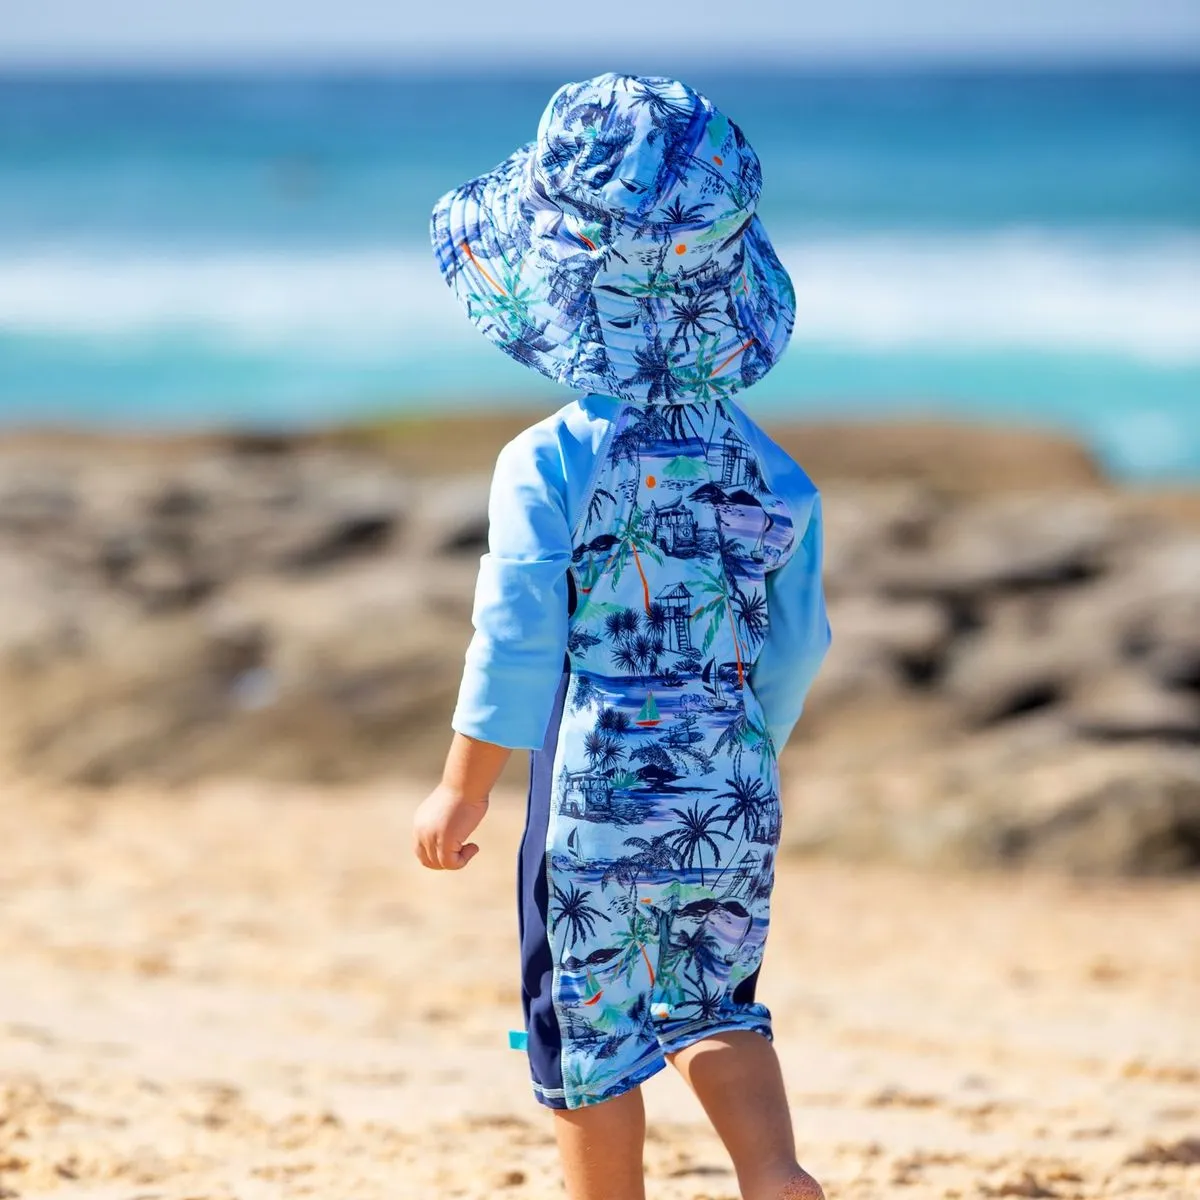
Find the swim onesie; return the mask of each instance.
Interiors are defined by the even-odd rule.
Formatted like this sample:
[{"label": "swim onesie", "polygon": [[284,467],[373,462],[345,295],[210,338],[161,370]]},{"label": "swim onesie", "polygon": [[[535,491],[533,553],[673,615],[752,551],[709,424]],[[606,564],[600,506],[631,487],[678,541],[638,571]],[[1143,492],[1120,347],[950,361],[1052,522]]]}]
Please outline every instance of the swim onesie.
[{"label": "swim onesie", "polygon": [[626,1092],[666,1065],[664,1055],[719,1031],[752,1030],[771,1037],[770,1014],[754,997],[767,931],[780,819],[777,760],[830,641],[821,581],[822,528],[819,495],[805,473],[730,399],[664,404],[585,395],[521,434],[499,456],[491,491],[489,551],[481,560],[467,663],[452,725],[464,735],[532,752],[527,822],[519,858],[519,920],[529,1061],[536,1097],[552,1108],[577,1108]]}]

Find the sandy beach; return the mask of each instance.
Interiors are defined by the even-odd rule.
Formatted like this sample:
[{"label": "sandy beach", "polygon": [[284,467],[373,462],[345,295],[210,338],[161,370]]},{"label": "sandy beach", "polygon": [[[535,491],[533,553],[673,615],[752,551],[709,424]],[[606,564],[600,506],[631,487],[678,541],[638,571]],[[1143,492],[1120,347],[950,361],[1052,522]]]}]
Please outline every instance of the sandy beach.
[{"label": "sandy beach", "polygon": [[[169,798],[154,789],[74,794],[9,784],[0,809],[0,1196],[111,1200],[221,1200],[313,1196],[351,1200],[560,1196],[549,1116],[532,1102],[523,1055],[506,1050],[506,1031],[520,1024],[511,893],[522,797],[497,795],[476,863],[460,875],[425,875],[409,856],[408,827],[419,789],[396,779],[342,790],[209,782]],[[835,1198],[1134,1197],[1192,1200],[1200,1183],[1200,892],[1180,882],[1079,882],[1029,875],[931,873],[791,858],[782,862],[763,992],[773,1010],[804,1160]],[[734,1179],[695,1102],[669,1070],[647,1085],[649,1195],[660,1200],[736,1200]]]}]

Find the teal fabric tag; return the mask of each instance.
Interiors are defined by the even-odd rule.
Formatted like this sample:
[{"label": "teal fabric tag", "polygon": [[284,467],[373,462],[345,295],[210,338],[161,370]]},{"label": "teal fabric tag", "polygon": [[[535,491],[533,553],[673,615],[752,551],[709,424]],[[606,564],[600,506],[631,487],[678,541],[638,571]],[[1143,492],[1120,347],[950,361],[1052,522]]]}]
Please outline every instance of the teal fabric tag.
[{"label": "teal fabric tag", "polygon": [[528,1035],[525,1031],[515,1030],[510,1030],[508,1036],[509,1044],[509,1048],[515,1050],[523,1051],[527,1049],[528,1041]]}]

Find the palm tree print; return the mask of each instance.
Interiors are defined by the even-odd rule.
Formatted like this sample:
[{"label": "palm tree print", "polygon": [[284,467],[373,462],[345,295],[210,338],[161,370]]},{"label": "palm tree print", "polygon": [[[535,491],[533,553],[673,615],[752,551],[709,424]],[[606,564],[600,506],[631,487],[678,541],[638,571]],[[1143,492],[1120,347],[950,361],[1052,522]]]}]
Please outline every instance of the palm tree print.
[{"label": "palm tree print", "polygon": [[616,498],[613,493],[602,487],[597,486],[589,499],[586,513],[585,528],[589,526],[595,521],[599,519],[606,506],[616,504]]},{"label": "palm tree print", "polygon": [[752,343],[747,341],[726,354],[722,352],[718,334],[702,332],[697,335],[697,348],[692,365],[678,367],[675,372],[675,381],[679,392],[699,401],[727,400],[737,388],[734,377],[721,375],[724,369],[737,359]]},{"label": "palm tree print", "polygon": [[606,1063],[597,1056],[576,1054],[564,1055],[562,1072],[564,1088],[569,1090],[571,1095],[592,1100],[599,1100],[603,1097],[606,1087],[612,1083],[612,1069],[606,1070]]},{"label": "palm tree print", "polygon": [[694,989],[688,991],[680,1009],[693,1009],[694,1013],[689,1018],[695,1020],[714,1020],[720,1014],[725,997],[723,989],[710,987],[707,980],[702,979]]},{"label": "palm tree print", "polygon": [[688,115],[689,106],[686,101],[675,97],[646,80],[633,80],[631,84],[632,104],[647,108],[653,116],[659,119],[663,119]]},{"label": "palm tree print", "polygon": [[606,731],[619,736],[625,734],[630,728],[632,723],[628,714],[622,710],[607,706],[602,709],[597,720],[597,729]]},{"label": "palm tree print", "polygon": [[614,649],[612,657],[616,666],[631,676],[635,677],[640,676],[642,663],[630,642],[622,642]]},{"label": "palm tree print", "polygon": [[656,674],[658,661],[663,649],[662,642],[642,634],[637,634],[630,643],[630,648],[638,668],[642,672],[643,676]]},{"label": "palm tree print", "polygon": [[[644,617],[635,610],[624,608],[609,612],[605,618],[604,628],[612,647],[612,657],[615,664],[632,676],[643,676],[657,671],[659,657],[663,652],[663,638],[653,632],[657,623],[661,625],[662,611],[660,605],[656,617],[655,606],[651,603]],[[626,730],[630,723],[627,715],[622,713],[619,718],[624,720]],[[617,720],[616,710],[611,710],[614,715],[609,719]],[[649,632],[642,632],[643,626]]]},{"label": "palm tree print", "polygon": [[710,598],[693,612],[692,617],[696,619],[707,616],[709,620],[702,643],[702,648],[705,652],[710,648],[723,620],[729,620],[736,662],[738,686],[744,686],[744,659],[735,619],[733,588],[729,576],[723,568],[718,570],[697,566],[698,585],[702,593],[707,594]]},{"label": "palm tree print", "polygon": [[716,324],[722,323],[721,308],[712,297],[701,294],[696,296],[689,295],[672,299],[671,305],[675,326],[672,343],[678,342],[688,351],[691,347],[691,338],[703,335],[715,336],[718,331]]},{"label": "palm tree print", "polygon": [[552,902],[553,916],[556,923],[565,923],[567,934],[573,942],[584,941],[594,937],[598,921],[610,922],[612,917],[590,903],[592,894],[571,884],[563,891],[554,888]]},{"label": "palm tree print", "polygon": [[741,832],[739,841],[730,857],[730,864],[736,859],[738,852],[747,840],[753,840],[759,837],[764,815],[778,801],[761,778],[744,778],[735,764],[734,775],[726,780],[727,790],[718,794],[718,798],[731,801],[723,817],[728,830],[740,822]]},{"label": "palm tree print", "polygon": [[664,347],[657,333],[644,344],[633,351],[637,368],[631,377],[625,381],[629,385],[646,388],[649,399],[671,403],[680,391],[679,381],[676,375],[676,368],[671,359],[668,349]]},{"label": "palm tree print", "polygon": [[668,620],[666,610],[663,604],[659,602],[652,602],[646,610],[645,625],[658,643],[663,642]]},{"label": "palm tree print", "polygon": [[705,219],[704,215],[712,206],[711,202],[688,204],[682,198],[676,197],[663,211],[663,220],[667,223],[674,226],[681,226],[701,224]]},{"label": "palm tree print", "polygon": [[643,568],[642,556],[646,556],[659,565],[663,563],[662,553],[650,538],[645,526],[645,514],[635,507],[630,516],[619,520],[614,528],[613,534],[617,539],[617,546],[601,570],[601,575],[610,572],[614,589],[619,583],[622,572],[627,562],[632,559],[642,585],[644,609],[648,612],[651,606],[649,583]]},{"label": "palm tree print", "polygon": [[654,986],[656,976],[646,948],[653,934],[653,927],[647,917],[635,908],[628,916],[625,928],[618,932],[615,939],[621,954],[619,962],[626,977],[631,978],[640,961],[645,967],[649,979],[650,987]]},{"label": "palm tree print", "polygon": [[729,835],[714,828],[718,819],[719,806],[715,805],[701,812],[700,803],[696,802],[686,810],[674,809],[679,822],[673,840],[684,866],[691,868],[694,864],[699,863],[700,883],[704,884],[704,851],[706,847],[711,851],[714,866],[719,866],[721,859],[720,850],[714,838],[729,840]]},{"label": "palm tree print", "polygon": [[634,847],[640,851],[634,860],[643,871],[666,871],[677,865],[678,853],[672,844],[670,834],[659,834],[649,839],[639,836],[632,836],[624,839],[624,845]]},{"label": "palm tree print", "polygon": [[590,707],[595,701],[599,694],[593,679],[585,673],[575,673],[570,694],[570,704],[571,710],[576,712]]},{"label": "palm tree print", "polygon": [[714,753],[726,755],[731,758],[735,772],[739,770],[744,752],[748,749],[758,752],[758,769],[762,778],[770,778],[776,758],[775,750],[766,727],[742,708],[721,733],[713,747]]},{"label": "palm tree print", "polygon": [[701,430],[700,416],[696,410],[696,406],[690,403],[664,404],[664,420],[671,438],[682,441],[689,437],[698,437]]},{"label": "palm tree print", "polygon": [[751,649],[757,648],[765,638],[767,627],[767,608],[765,595],[760,591],[748,591],[736,587],[733,598],[736,623],[742,634],[743,643]]},{"label": "palm tree print", "polygon": [[703,921],[690,932],[682,932],[671,942],[671,949],[683,962],[686,970],[690,970],[694,978],[701,979],[719,965],[721,948],[720,943],[708,927],[706,921]]},{"label": "palm tree print", "polygon": [[625,756],[625,750],[618,739],[594,729],[585,736],[584,750],[591,767],[603,771],[612,771]]}]

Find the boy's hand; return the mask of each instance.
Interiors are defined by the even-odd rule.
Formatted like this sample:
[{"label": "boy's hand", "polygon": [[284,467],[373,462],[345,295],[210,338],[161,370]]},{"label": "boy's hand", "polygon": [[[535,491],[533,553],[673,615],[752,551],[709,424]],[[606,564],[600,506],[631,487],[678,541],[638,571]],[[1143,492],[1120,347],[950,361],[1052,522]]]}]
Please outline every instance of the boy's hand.
[{"label": "boy's hand", "polygon": [[423,866],[435,870],[458,870],[465,866],[479,851],[479,845],[465,841],[481,822],[487,811],[489,803],[488,796],[472,801],[443,782],[420,805],[414,818],[414,852]]}]

